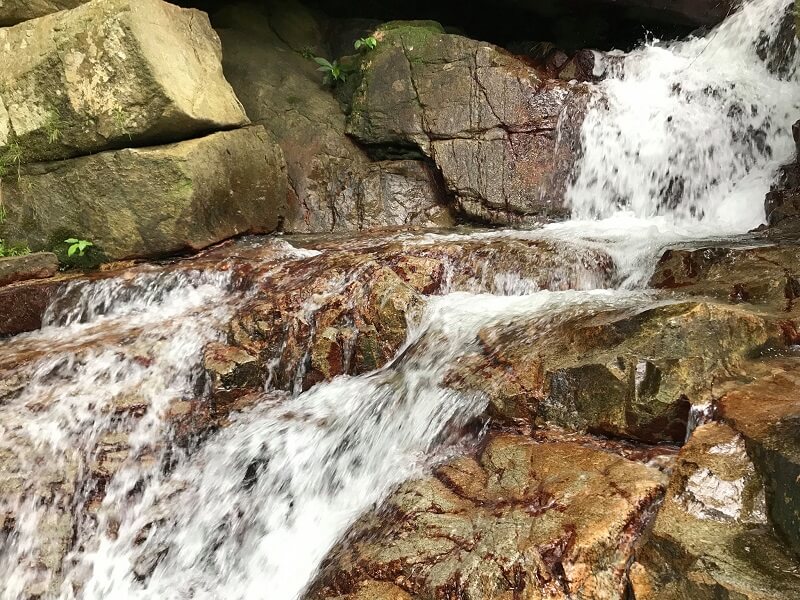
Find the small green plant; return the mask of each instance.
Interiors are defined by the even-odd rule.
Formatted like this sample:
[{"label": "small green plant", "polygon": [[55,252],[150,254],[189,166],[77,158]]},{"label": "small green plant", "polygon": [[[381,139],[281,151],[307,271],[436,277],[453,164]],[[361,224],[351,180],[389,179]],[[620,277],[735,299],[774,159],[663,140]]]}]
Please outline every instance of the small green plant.
[{"label": "small green plant", "polygon": [[346,79],[346,75],[340,64],[335,60],[331,62],[324,58],[320,57],[314,57],[314,60],[319,66],[318,70],[325,73],[324,82],[334,85],[339,82],[344,82]]},{"label": "small green plant", "polygon": [[30,254],[30,249],[26,244],[9,245],[2,239],[0,239],[0,257],[12,257]]},{"label": "small green plant", "polygon": [[16,166],[18,179],[21,177],[20,170],[22,158],[22,151],[20,145],[16,142],[11,142],[0,155],[0,179],[6,176],[12,167]]},{"label": "small green plant", "polygon": [[72,257],[77,253],[80,257],[84,256],[87,248],[94,246],[94,245],[91,241],[73,238],[69,238],[64,241],[64,243],[69,245],[67,252],[68,257]]},{"label": "small green plant", "polygon": [[376,48],[378,43],[377,39],[373,36],[368,36],[357,39],[354,44],[355,49],[359,51],[364,50],[372,50]]},{"label": "small green plant", "polygon": [[49,144],[55,144],[60,139],[61,135],[62,123],[61,116],[58,110],[54,109],[48,113],[47,121],[45,121],[44,128]]}]

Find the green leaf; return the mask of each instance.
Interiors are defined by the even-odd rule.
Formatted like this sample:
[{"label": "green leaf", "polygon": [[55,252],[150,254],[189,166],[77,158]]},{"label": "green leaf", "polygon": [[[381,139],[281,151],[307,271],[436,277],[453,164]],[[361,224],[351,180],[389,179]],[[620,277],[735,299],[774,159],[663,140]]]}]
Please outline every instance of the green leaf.
[{"label": "green leaf", "polygon": [[68,252],[68,256],[71,257],[74,255],[78,248],[78,246],[77,245],[73,245],[69,247]]},{"label": "green leaf", "polygon": [[316,63],[328,69],[332,69],[333,68],[333,64],[328,61],[327,59],[320,57],[315,57],[314,59]]},{"label": "green leaf", "polygon": [[66,240],[65,239],[64,243],[69,244],[76,244],[81,240],[79,240],[75,238],[70,238]]}]

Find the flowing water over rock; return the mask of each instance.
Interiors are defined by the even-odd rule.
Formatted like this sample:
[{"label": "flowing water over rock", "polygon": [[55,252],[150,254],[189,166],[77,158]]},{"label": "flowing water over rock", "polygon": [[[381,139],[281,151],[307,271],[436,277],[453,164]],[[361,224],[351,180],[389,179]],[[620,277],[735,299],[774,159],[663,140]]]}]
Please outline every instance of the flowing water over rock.
[{"label": "flowing water over rock", "polygon": [[[2,341],[0,353],[0,599],[29,598],[202,598],[295,600],[301,597],[327,553],[353,522],[403,482],[479,438],[488,397],[482,392],[453,389],[444,381],[452,365],[479,348],[481,330],[527,320],[544,337],[565,319],[614,311],[634,314],[659,303],[644,287],[665,245],[710,234],[740,234],[763,221],[763,197],[778,166],[790,158],[789,124],[800,111],[797,57],[780,75],[772,75],[758,52],[776,40],[790,0],[753,0],[709,36],[667,46],[652,45],[627,57],[617,78],[603,83],[583,131],[583,157],[569,193],[575,220],[534,231],[386,235],[345,242],[259,240],[219,249],[199,258],[159,268],[134,268],[114,277],[67,285],[53,302],[41,330]],[[401,296],[405,338],[376,369],[349,369],[362,332],[350,322],[355,337],[342,336],[346,365],[309,389],[304,379],[311,359],[306,346],[282,386],[273,369],[258,369],[257,389],[222,400],[204,369],[203,350],[213,343],[240,343],[248,359],[277,365],[288,350],[289,336],[276,345],[256,338],[270,329],[269,310],[254,310],[282,298],[280,308],[310,340],[339,335],[342,327],[317,329],[318,315],[345,294],[354,294],[339,320],[362,318],[372,301],[381,309]],[[248,311],[258,316],[243,342],[230,325]],[[388,292],[376,299],[367,292],[388,280]]]}]

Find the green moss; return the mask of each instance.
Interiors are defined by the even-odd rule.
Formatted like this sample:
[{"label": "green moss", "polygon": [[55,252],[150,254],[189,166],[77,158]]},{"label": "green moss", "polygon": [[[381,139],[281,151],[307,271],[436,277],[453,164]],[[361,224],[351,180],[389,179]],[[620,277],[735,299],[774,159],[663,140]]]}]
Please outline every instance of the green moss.
[{"label": "green moss", "polygon": [[436,21],[430,20],[395,20],[383,24],[376,30],[386,32],[401,29],[415,29],[432,33],[441,34],[445,33],[444,27]]}]

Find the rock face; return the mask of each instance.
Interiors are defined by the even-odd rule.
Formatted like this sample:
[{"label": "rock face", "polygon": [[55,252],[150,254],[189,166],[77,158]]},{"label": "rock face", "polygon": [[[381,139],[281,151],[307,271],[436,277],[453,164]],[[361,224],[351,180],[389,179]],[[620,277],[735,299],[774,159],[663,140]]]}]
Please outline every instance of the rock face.
[{"label": "rock face", "polygon": [[231,236],[248,232],[269,232],[278,228],[286,213],[286,181],[281,153],[261,127],[251,127],[164,146],[111,151],[64,161],[22,165],[17,176],[3,182],[4,201],[8,216],[3,226],[7,239],[27,242],[35,250],[58,244],[72,236],[90,240],[110,258],[162,255],[188,249],[199,249]]},{"label": "rock face", "polygon": [[669,250],[663,254],[650,281],[650,286],[688,295],[701,295],[714,298],[718,301],[755,307],[786,319],[797,318],[800,314],[797,300],[800,296],[800,266],[796,241],[788,240],[773,244],[762,244],[728,248],[710,246],[687,250],[681,249]]},{"label": "rock face", "polygon": [[54,12],[75,8],[89,0],[3,0],[0,4],[0,26],[4,26],[13,25],[20,22],[44,16]]},{"label": "rock face", "polygon": [[[310,245],[312,250],[323,253],[284,265],[268,262],[241,275],[259,290],[234,315],[228,337],[230,349],[215,348],[205,362],[218,391],[229,393],[261,387],[265,372],[277,388],[299,391],[338,375],[365,373],[385,365],[405,341],[408,327],[424,306],[423,294],[437,294],[452,291],[509,291],[504,275],[515,273],[517,289],[562,289],[611,277],[612,265],[610,258],[602,253],[535,241],[498,240],[491,242],[433,240],[423,243],[382,242],[359,238],[340,239]],[[250,379],[253,359],[260,378]]]},{"label": "rock face", "polygon": [[751,313],[715,304],[689,302],[649,310],[633,315],[613,310],[592,316],[571,316],[549,326],[535,319],[480,332],[482,353],[467,357],[453,369],[449,384],[459,389],[478,389],[486,392],[490,400],[490,414],[507,422],[531,425],[546,422],[569,428],[651,442],[684,442],[691,406],[710,403],[716,385],[740,372],[744,358],[771,339],[780,337],[780,328]]},{"label": "rock face", "polygon": [[56,255],[49,253],[35,253],[22,256],[4,258],[0,258],[0,287],[18,281],[34,279],[41,279],[51,277],[57,273],[59,264]]},{"label": "rock face", "polygon": [[778,363],[773,373],[758,379],[750,385],[740,387],[728,393],[720,400],[719,407],[720,417],[744,437],[749,453],[766,485],[766,506],[769,517],[779,534],[796,554],[800,556],[800,487],[800,405],[797,400],[800,389],[800,376],[797,371],[800,362],[796,359]]},{"label": "rock face", "polygon": [[0,30],[0,62],[5,65],[0,76],[0,160],[6,168],[22,163],[68,158],[116,147],[170,142],[248,123],[245,113],[222,73],[220,43],[204,12],[183,9],[159,0],[96,0],[76,8]]},{"label": "rock face", "polygon": [[771,531],[766,519],[762,481],[747,453],[745,439],[726,424],[713,423],[698,428],[679,456],[668,489],[649,538],[637,556],[637,562],[631,568],[632,591],[636,600],[699,600],[736,599],[759,600],[796,598],[800,596],[800,578],[796,563]]},{"label": "rock face", "polygon": [[334,598],[387,600],[396,599],[462,598],[472,600],[525,598],[530,600],[621,598],[624,592],[626,564],[631,558],[635,536],[662,490],[665,478],[659,471],[575,441],[545,441],[540,444],[522,436],[500,435],[493,437],[477,458],[463,457],[438,468],[435,477],[406,484],[386,501],[381,511],[370,513],[354,525],[347,540],[330,556],[306,599]]},{"label": "rock face", "polygon": [[793,134],[798,150],[798,159],[793,163],[785,166],[781,169],[778,180],[767,195],[765,205],[767,216],[767,221],[772,233],[780,235],[784,233],[795,234],[800,230],[800,120],[793,127]]},{"label": "rock face", "polygon": [[322,84],[322,77],[313,61],[302,56],[300,51],[327,54],[321,32],[326,24],[300,6],[290,5],[274,16],[235,6],[219,15],[223,43],[225,72],[253,121],[264,125],[279,143],[285,156],[290,185],[290,211],[284,228],[291,232],[322,232],[356,230],[395,225],[445,226],[453,223],[438,175],[428,162],[417,160],[371,160],[345,133],[345,117],[336,99]]},{"label": "rock face", "polygon": [[562,110],[567,110],[567,121],[578,119],[580,103],[570,100],[571,86],[558,81],[543,81],[535,70],[495,46],[444,33],[438,23],[400,22],[384,25],[375,33],[379,45],[363,60],[348,120],[348,132],[378,155],[420,153],[431,158],[443,174],[448,190],[456,197],[461,211],[470,218],[493,223],[518,223],[534,217],[558,217],[566,215],[562,194],[575,146],[569,134],[561,144],[556,144],[556,125]]}]

